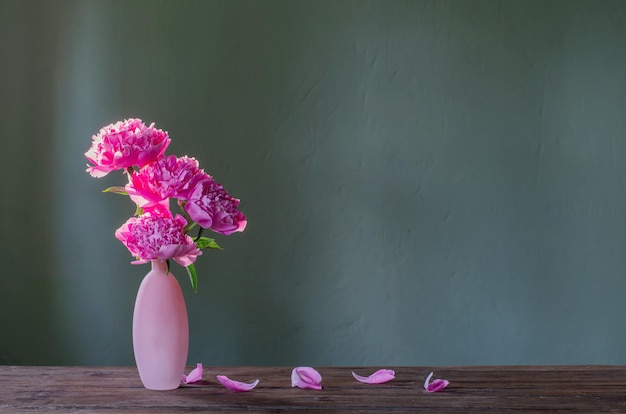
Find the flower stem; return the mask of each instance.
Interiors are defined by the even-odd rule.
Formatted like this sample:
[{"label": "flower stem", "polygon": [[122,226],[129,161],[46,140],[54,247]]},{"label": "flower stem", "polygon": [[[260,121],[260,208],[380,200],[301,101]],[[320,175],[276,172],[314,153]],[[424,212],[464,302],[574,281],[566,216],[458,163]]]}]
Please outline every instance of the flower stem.
[{"label": "flower stem", "polygon": [[191,223],[186,226],[185,225],[184,232],[186,234],[188,234],[189,231],[194,228],[197,224],[196,222],[192,221],[191,222]]},{"label": "flower stem", "polygon": [[176,202],[179,207],[183,216],[186,220],[188,224],[184,229],[184,234],[188,234],[189,231],[195,227],[197,223],[191,219],[191,218],[185,209],[185,206],[187,202],[184,200],[180,200],[180,199]]},{"label": "flower stem", "polygon": [[[197,237],[196,237],[194,241],[195,241],[199,240],[201,236],[204,229],[205,228],[200,227],[198,231]],[[195,222],[194,223],[195,225]]]}]

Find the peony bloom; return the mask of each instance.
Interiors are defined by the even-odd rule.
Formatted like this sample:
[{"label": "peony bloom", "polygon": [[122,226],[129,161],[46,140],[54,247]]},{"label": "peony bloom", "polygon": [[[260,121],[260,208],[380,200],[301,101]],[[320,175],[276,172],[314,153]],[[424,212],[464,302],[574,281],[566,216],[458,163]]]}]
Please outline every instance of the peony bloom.
[{"label": "peony bloom", "polygon": [[172,259],[185,268],[194,262],[201,252],[190,236],[184,234],[183,230],[187,222],[180,214],[172,217],[168,210],[156,209],[137,217],[132,217],[115,232],[115,237],[119,239],[138,260],[131,262],[133,264],[141,264],[153,260],[163,261]]},{"label": "peony bloom", "polygon": [[162,156],[170,142],[167,132],[154,128],[154,124],[147,126],[139,119],[128,119],[103,127],[97,135],[92,136],[92,147],[84,154],[93,165],[88,165],[87,171],[94,177],[102,177],[113,171],[134,166],[142,167]]},{"label": "peony bloom", "polygon": [[188,199],[188,193],[199,181],[212,179],[209,175],[199,168],[198,162],[193,158],[185,156],[179,158],[171,154],[143,167],[137,172],[133,172],[125,189],[133,201],[140,207],[149,207],[169,198]]},{"label": "peony bloom", "polygon": [[188,194],[188,201],[185,206],[185,210],[194,221],[202,227],[225,235],[229,235],[235,232],[240,232],[244,230],[246,226],[246,218],[243,213],[238,210],[239,200],[231,196],[223,189],[222,185],[216,183],[211,179],[207,179],[199,182]]}]

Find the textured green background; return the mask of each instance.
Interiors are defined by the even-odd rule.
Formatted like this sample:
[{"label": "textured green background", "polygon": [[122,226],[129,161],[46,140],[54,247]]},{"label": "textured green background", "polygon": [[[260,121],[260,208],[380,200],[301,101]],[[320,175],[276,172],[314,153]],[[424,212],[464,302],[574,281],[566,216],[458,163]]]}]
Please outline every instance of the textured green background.
[{"label": "textured green background", "polygon": [[99,127],[126,117],[139,117],[170,132],[170,153],[192,155],[241,202],[250,224],[244,233],[218,239],[224,252],[208,252],[198,260],[199,293],[191,293],[183,268],[175,267],[186,297],[190,316],[190,364],[371,365],[626,363],[626,273],[626,2],[622,1],[249,1],[0,1],[0,120],[2,196],[0,206],[0,364],[133,364],[130,328],[134,295],[149,266],[130,266],[131,257],[112,232],[135,211],[127,198],[99,192],[106,187],[123,183],[120,173],[98,180],[86,174],[84,154]]}]

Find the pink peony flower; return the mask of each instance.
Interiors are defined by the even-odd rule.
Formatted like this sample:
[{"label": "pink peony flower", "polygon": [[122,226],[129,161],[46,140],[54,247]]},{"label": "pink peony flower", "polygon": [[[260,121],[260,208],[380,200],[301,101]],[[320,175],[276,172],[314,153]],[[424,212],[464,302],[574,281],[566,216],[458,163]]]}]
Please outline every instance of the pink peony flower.
[{"label": "pink peony flower", "polygon": [[243,213],[238,210],[239,200],[231,196],[223,189],[222,185],[216,183],[211,179],[199,181],[195,186],[188,194],[188,201],[185,206],[185,210],[193,220],[203,227],[225,235],[229,235],[235,232],[240,232],[245,229],[247,221]]},{"label": "pink peony flower", "polygon": [[172,259],[182,266],[186,267],[193,263],[202,252],[198,248],[191,237],[185,234],[183,230],[187,222],[181,215],[172,216],[168,210],[162,209],[156,209],[137,217],[132,217],[115,232],[115,237],[119,239],[138,260],[131,262],[133,264],[141,264],[153,260],[163,261]]},{"label": "pink peony flower", "polygon": [[212,179],[209,175],[199,168],[198,162],[193,158],[185,156],[179,158],[173,155],[160,158],[154,162],[142,167],[139,171],[132,174],[125,189],[133,201],[140,207],[149,207],[169,198],[175,198],[187,200],[189,192],[199,181]]},{"label": "pink peony flower", "polygon": [[92,136],[92,147],[84,154],[93,165],[85,169],[94,177],[102,177],[113,171],[134,166],[142,167],[162,156],[170,142],[167,132],[154,128],[154,124],[147,126],[139,119],[128,119],[103,127],[97,135]]}]

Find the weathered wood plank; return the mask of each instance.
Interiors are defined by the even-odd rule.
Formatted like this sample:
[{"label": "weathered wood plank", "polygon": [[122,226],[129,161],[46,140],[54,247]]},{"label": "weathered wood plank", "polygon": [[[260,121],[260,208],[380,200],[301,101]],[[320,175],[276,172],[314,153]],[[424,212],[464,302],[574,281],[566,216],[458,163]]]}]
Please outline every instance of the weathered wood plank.
[{"label": "weathered wood plank", "polygon": [[[352,379],[351,370],[367,375],[380,367],[327,367],[317,368],[323,377],[323,390],[301,390],[290,387],[290,367],[205,367],[204,381],[197,385],[184,386],[174,391],[157,392],[143,389],[135,367],[22,367],[0,366],[0,413],[52,412],[82,413],[219,412],[315,412],[338,413],[423,412],[457,413],[468,412],[530,413],[535,412],[574,413],[626,412],[626,367],[610,366],[561,366],[439,367],[395,367],[396,379],[386,384],[376,385],[361,384]],[[238,380],[247,381],[260,378],[260,386],[248,393],[235,393],[222,387],[215,378],[218,373]],[[432,394],[423,391],[423,380],[432,369],[438,377],[449,379],[452,383],[444,392]]]}]

